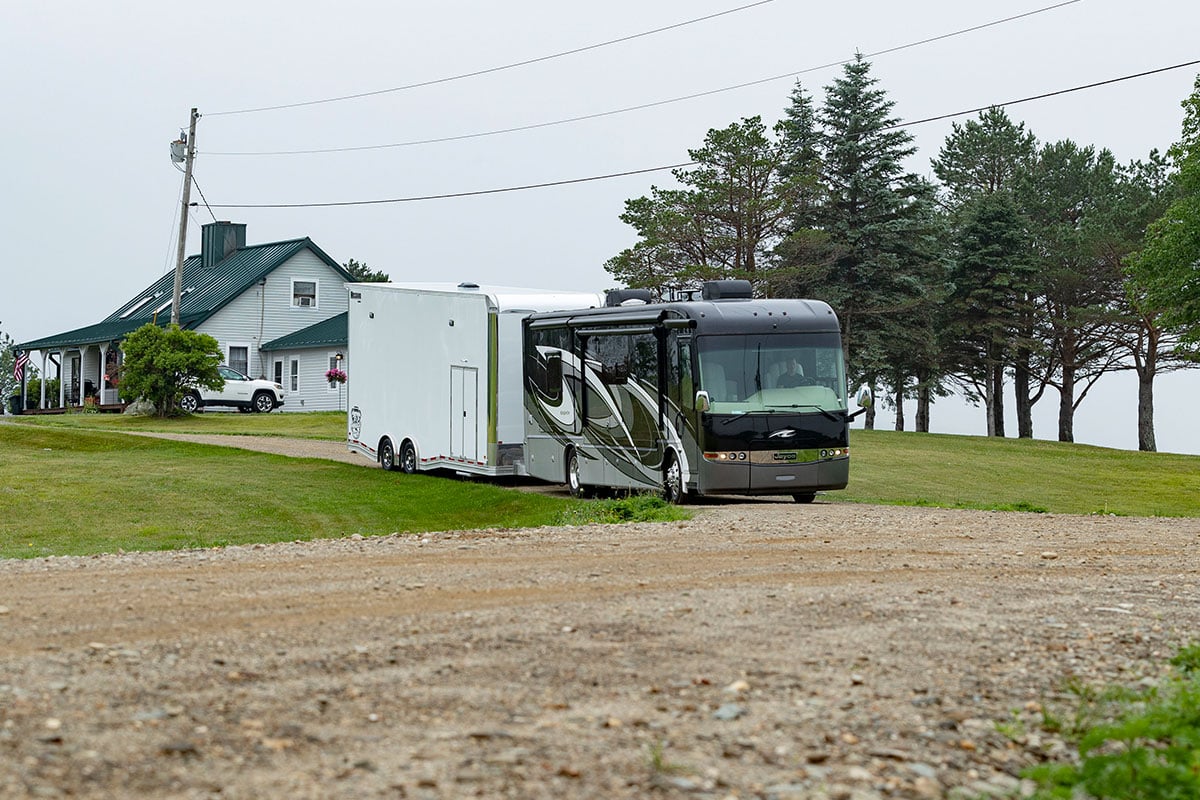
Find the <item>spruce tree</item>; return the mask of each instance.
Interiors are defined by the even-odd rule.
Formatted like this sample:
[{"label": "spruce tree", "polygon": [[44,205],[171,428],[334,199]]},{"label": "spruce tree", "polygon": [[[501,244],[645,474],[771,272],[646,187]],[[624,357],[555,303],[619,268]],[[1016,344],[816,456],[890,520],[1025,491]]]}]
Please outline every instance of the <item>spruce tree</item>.
[{"label": "spruce tree", "polygon": [[893,367],[911,358],[913,341],[923,339],[924,305],[937,297],[935,246],[937,227],[932,208],[932,189],[926,181],[904,169],[903,161],[915,152],[911,136],[892,115],[893,105],[870,72],[870,64],[859,55],[825,90],[825,102],[818,114],[822,198],[812,214],[812,225],[825,237],[827,261],[814,275],[813,293],[838,309],[850,374],[873,385],[882,380],[893,384],[902,402],[906,376],[897,375]]}]

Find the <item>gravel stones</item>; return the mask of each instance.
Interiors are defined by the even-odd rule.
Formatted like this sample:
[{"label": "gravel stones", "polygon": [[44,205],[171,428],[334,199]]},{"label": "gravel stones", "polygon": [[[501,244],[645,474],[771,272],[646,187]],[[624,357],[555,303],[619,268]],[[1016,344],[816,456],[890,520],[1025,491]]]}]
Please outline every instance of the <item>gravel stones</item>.
[{"label": "gravel stones", "polygon": [[597,797],[924,799],[1007,797],[1028,792],[1020,770],[1044,760],[1070,757],[1070,746],[1040,726],[1043,708],[1059,711],[1068,700],[1063,685],[1153,681],[1177,646],[1200,627],[1199,526],[1196,521],[1079,517],[761,501],[701,504],[691,522],[384,536],[207,550],[0,562],[0,797],[336,798]]}]

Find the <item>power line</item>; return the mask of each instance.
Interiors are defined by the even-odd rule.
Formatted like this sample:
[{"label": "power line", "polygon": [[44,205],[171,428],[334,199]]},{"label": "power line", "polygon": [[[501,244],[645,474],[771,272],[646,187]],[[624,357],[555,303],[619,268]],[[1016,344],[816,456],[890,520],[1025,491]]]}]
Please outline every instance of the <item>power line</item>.
[{"label": "power line", "polygon": [[384,89],[316,100],[262,107],[216,112],[209,112],[206,116],[223,116],[289,109],[370,97],[451,82],[526,66],[633,40],[721,17],[770,3],[775,0],[758,0],[746,5],[650,30],[552,54],[480,70]]},{"label": "power line", "polygon": [[[552,121],[482,132],[385,144],[283,151],[243,152],[204,152],[205,156],[284,156],[366,151],[416,146],[465,140],[526,131],[584,121],[672,104],[751,87],[847,64],[855,59],[843,59],[782,74],[725,87],[657,101]],[[1077,3],[1083,0],[1067,0],[1062,2],[1020,14],[865,54],[864,58],[873,58],[909,49],[1003,24]]]},{"label": "power line", "polygon": [[[590,182],[694,166],[698,163],[693,161],[678,164],[666,165],[589,177],[474,191],[387,199],[314,203],[236,204],[212,204],[210,208],[261,208],[265,209],[308,208],[377,205],[468,197],[512,192]],[[1065,89],[1030,96],[1002,103],[997,103],[908,122],[899,123],[882,129],[891,130],[976,113],[994,107],[1006,107],[1113,84],[1200,64],[1200,59],[1192,61]]]},{"label": "power line", "polygon": [[192,180],[202,200],[205,207],[213,218],[214,222],[218,221],[216,215],[213,213],[212,208],[208,202],[194,175],[193,176]]},{"label": "power line", "polygon": [[493,189],[390,199],[312,203],[278,204],[213,204],[211,208],[310,208],[376,205],[477,196],[552,187],[603,180],[671,169],[692,166],[696,162],[688,162],[674,165],[669,165],[589,177]]},{"label": "power line", "polygon": [[993,107],[1005,107],[1090,89],[1183,68],[1200,64],[1200,59],[1116,78],[1109,79],[1071,88],[1049,92],[1002,103],[995,103],[963,111],[930,117],[897,124],[883,128],[885,130],[907,127],[969,114],[981,112]]}]

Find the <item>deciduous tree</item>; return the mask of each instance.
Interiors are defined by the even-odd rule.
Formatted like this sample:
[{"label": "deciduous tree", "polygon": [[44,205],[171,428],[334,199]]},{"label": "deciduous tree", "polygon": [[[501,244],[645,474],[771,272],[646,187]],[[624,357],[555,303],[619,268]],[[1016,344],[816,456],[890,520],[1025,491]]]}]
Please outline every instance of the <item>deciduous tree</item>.
[{"label": "deciduous tree", "polygon": [[1180,329],[1186,342],[1200,343],[1200,77],[1196,78],[1194,91],[1183,103],[1185,114],[1181,139],[1168,150],[1176,170],[1177,195],[1164,214],[1150,226],[1143,249],[1130,262],[1131,275],[1144,292],[1147,303],[1162,311],[1163,324]]},{"label": "deciduous tree", "polygon": [[158,416],[165,417],[177,413],[178,401],[187,386],[201,386],[220,391],[225,382],[217,369],[222,359],[222,352],[216,339],[208,335],[170,325],[165,329],[149,322],[129,335],[122,344],[124,359],[119,395],[126,401],[144,398],[154,404]]}]

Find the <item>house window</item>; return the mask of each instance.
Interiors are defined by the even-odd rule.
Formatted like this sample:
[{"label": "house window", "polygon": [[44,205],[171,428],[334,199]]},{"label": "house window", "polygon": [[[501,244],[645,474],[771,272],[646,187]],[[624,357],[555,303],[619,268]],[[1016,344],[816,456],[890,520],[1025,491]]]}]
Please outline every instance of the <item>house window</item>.
[{"label": "house window", "polygon": [[274,371],[274,382],[282,386],[283,384],[283,362],[280,360],[276,360],[273,365]]},{"label": "house window", "polygon": [[298,307],[317,307],[317,281],[301,281],[297,280],[292,282],[293,306]]},{"label": "house window", "polygon": [[294,358],[290,359],[289,368],[289,390],[293,392],[298,391],[299,360]]},{"label": "house window", "polygon": [[[342,370],[342,360],[338,358],[336,354],[331,354],[328,358],[328,370]],[[331,381],[327,383],[330,391],[338,391],[340,387],[340,384]]]},{"label": "house window", "polygon": [[240,346],[230,345],[228,351],[228,366],[237,371],[245,375],[249,375],[248,362],[248,346]]}]

